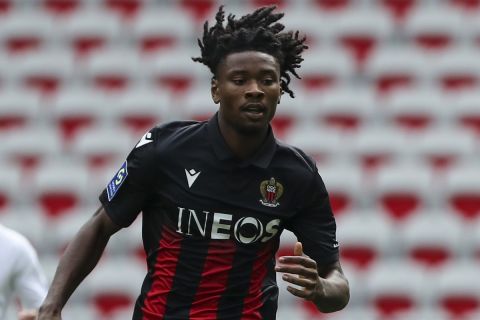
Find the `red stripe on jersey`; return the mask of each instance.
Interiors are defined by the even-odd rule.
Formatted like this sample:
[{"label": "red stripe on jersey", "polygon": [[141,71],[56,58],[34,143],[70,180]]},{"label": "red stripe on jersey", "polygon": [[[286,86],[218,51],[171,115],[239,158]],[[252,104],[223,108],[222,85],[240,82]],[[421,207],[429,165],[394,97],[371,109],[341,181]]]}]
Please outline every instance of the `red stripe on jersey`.
[{"label": "red stripe on jersey", "polygon": [[244,300],[244,306],[241,319],[247,320],[258,319],[262,319],[260,312],[260,310],[263,304],[262,295],[262,286],[265,279],[267,275],[268,271],[267,267],[269,262],[272,258],[273,248],[272,248],[274,241],[270,241],[260,250],[259,250],[257,258],[253,266],[252,275],[248,294]]},{"label": "red stripe on jersey", "polygon": [[210,244],[207,256],[204,265],[201,280],[191,307],[190,314],[190,318],[194,319],[215,318],[217,313],[217,309],[219,301],[226,287],[229,273],[232,268],[233,260],[236,249],[234,241],[216,240],[212,240]]},{"label": "red stripe on jersey", "polygon": [[164,227],[160,240],[158,252],[152,275],[152,284],[150,290],[146,295],[143,308],[142,307],[143,316],[143,320],[154,320],[163,318],[166,308],[167,298],[172,286],[179,255],[180,253],[182,237],[174,231],[168,228]]}]

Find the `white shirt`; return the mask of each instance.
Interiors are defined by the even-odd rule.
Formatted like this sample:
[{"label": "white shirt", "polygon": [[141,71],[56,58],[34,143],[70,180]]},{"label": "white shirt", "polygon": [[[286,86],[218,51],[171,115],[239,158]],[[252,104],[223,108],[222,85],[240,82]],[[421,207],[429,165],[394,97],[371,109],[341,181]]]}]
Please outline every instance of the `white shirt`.
[{"label": "white shirt", "polygon": [[35,309],[40,306],[47,293],[47,283],[46,278],[42,270],[36,253],[34,249],[27,239],[22,235],[4,226],[0,225],[0,319],[4,319],[8,307],[14,298],[18,298],[21,304],[21,309]]}]

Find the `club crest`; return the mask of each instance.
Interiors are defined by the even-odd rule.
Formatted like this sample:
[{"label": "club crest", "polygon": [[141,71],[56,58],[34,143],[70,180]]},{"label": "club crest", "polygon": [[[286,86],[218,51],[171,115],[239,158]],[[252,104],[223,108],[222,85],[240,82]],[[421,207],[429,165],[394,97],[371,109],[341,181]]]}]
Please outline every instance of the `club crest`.
[{"label": "club crest", "polygon": [[284,190],[283,185],[278,182],[273,177],[268,180],[262,181],[260,185],[260,192],[262,196],[262,199],[260,199],[260,203],[265,206],[272,207],[276,207],[281,204],[277,201],[283,194]]}]

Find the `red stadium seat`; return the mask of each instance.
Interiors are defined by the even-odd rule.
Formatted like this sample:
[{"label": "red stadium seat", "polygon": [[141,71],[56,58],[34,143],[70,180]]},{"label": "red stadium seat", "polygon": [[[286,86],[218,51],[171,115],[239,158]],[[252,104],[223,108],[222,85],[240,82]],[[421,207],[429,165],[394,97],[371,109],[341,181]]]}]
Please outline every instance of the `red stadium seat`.
[{"label": "red stadium seat", "polygon": [[0,0],[0,14],[5,14],[10,11],[10,10],[13,6],[13,1],[7,0]]},{"label": "red stadium seat", "polygon": [[478,274],[478,267],[470,263],[454,262],[437,271],[436,281],[432,282],[435,306],[447,312],[452,319],[464,319],[468,316],[480,311],[480,300],[478,294],[478,289],[480,285]]},{"label": "red stadium seat", "polygon": [[178,46],[189,44],[194,41],[196,33],[196,26],[193,20],[185,13],[180,10],[168,9],[170,10],[162,9],[155,10],[149,9],[140,12],[132,23],[132,32],[137,46],[143,53],[156,53],[160,50],[171,48]]},{"label": "red stadium seat", "polygon": [[[463,245],[462,240],[464,232],[464,226],[461,220],[456,216],[442,212],[427,211],[415,214],[408,218],[400,228],[400,242],[402,249],[403,255],[408,257],[414,262],[427,268],[436,268],[456,259],[459,252]],[[433,221],[435,221],[435,228],[431,227]]]},{"label": "red stadium seat", "polygon": [[382,46],[375,51],[365,65],[365,72],[378,92],[383,94],[392,92],[395,89],[414,86],[418,82],[423,81],[426,77],[429,70],[429,66],[428,62],[423,54],[415,48],[407,47],[398,47],[394,45],[390,46]]},{"label": "red stadium seat", "polygon": [[458,7],[465,10],[470,13],[471,11],[479,8],[480,6],[480,0],[449,0],[449,3],[454,6]]},{"label": "red stadium seat", "polygon": [[446,108],[446,98],[442,91],[435,87],[427,86],[425,87],[420,87],[400,89],[393,92],[385,97],[383,101],[385,116],[388,123],[403,129],[416,133],[427,129],[441,121],[441,115]]},{"label": "red stadium seat", "polygon": [[421,163],[411,162],[401,162],[391,164],[379,169],[372,177],[372,190],[374,199],[377,205],[384,210],[393,220],[400,221],[411,215],[417,211],[429,206],[433,200],[428,197],[434,185],[433,172],[429,167]]},{"label": "red stadium seat", "polygon": [[480,172],[478,164],[474,163],[468,163],[464,164],[460,163],[446,172],[442,187],[442,199],[446,199],[444,205],[448,207],[465,219],[468,220],[473,220],[480,216],[480,183],[479,174]]},{"label": "red stadium seat", "polygon": [[85,200],[84,198],[87,190],[87,179],[88,175],[86,166],[81,162],[75,163],[70,162],[67,164],[54,162],[52,161],[39,165],[33,174],[32,178],[31,191],[36,202],[40,206],[45,217],[54,219],[74,208],[83,204]]},{"label": "red stadium seat", "polygon": [[302,78],[299,82],[301,86],[307,90],[312,91],[323,91],[346,82],[352,78],[355,72],[355,64],[354,59],[349,56],[345,51],[335,47],[330,48],[324,47],[318,48],[311,48],[303,55],[302,69],[299,71]]},{"label": "red stadium seat", "polygon": [[448,7],[439,5],[427,7],[419,6],[408,16],[404,23],[405,31],[409,41],[423,49],[430,50],[441,50],[453,46],[458,43],[464,31],[464,19],[460,13]]},{"label": "red stadium seat", "polygon": [[455,94],[452,94],[448,102],[450,104],[450,108],[445,108],[445,114],[448,119],[452,121],[455,126],[459,127],[463,127],[480,136],[480,95],[476,89],[475,89],[471,91],[460,92]]},{"label": "red stadium seat", "polygon": [[54,20],[49,16],[40,12],[24,10],[25,11],[15,10],[0,20],[0,28],[2,31],[0,38],[1,44],[4,49],[10,53],[15,54],[38,50],[47,44],[48,41],[56,36],[54,25]]},{"label": "red stadium seat", "polygon": [[321,10],[331,12],[339,11],[348,9],[351,6],[354,1],[350,0],[315,0],[314,2]]},{"label": "red stadium seat", "polygon": [[212,11],[216,10],[217,4],[217,0],[181,0],[179,4],[181,8],[188,12],[193,16],[195,20],[199,22],[203,22],[207,18],[213,13]]},{"label": "red stadium seat", "polygon": [[29,91],[20,87],[11,87],[0,90],[0,131],[4,131],[16,128],[22,128],[33,122],[40,114],[41,110],[41,102],[40,97],[38,94]]},{"label": "red stadium seat", "polygon": [[56,15],[62,16],[67,15],[69,15],[75,11],[81,6],[82,2],[81,0],[42,0],[42,4],[44,9]]},{"label": "red stadium seat", "polygon": [[352,8],[352,9],[339,12],[334,19],[330,21],[334,39],[337,43],[345,48],[351,55],[355,59],[357,66],[361,67],[375,49],[379,43],[387,39],[393,33],[393,22],[385,12],[374,8],[370,8],[362,10],[359,8]]},{"label": "red stadium seat", "polygon": [[52,106],[51,113],[57,125],[62,132],[64,138],[67,142],[75,136],[80,131],[102,121],[105,114],[108,110],[106,97],[100,91],[81,87],[70,87],[62,91],[52,99],[51,104]]},{"label": "red stadium seat", "polygon": [[118,124],[127,129],[136,136],[140,136],[157,124],[167,120],[169,113],[173,107],[174,102],[171,97],[167,92],[158,90],[156,87],[144,86],[139,87],[134,87],[120,94],[113,97],[112,102],[113,106],[109,108],[110,114]]},{"label": "red stadium seat", "polygon": [[107,11],[96,8],[95,10],[91,9],[77,11],[64,20],[62,24],[61,35],[64,42],[76,53],[77,57],[82,57],[96,50],[104,48],[120,40],[123,28],[120,19],[116,16]]},{"label": "red stadium seat", "polygon": [[383,319],[391,319],[400,314],[417,309],[423,305],[428,297],[427,293],[428,288],[426,284],[428,280],[423,270],[411,263],[404,261],[395,259],[377,263],[369,269],[365,284],[365,291],[368,303],[378,311]]},{"label": "red stadium seat", "polygon": [[383,260],[391,247],[393,238],[392,237],[393,227],[391,223],[385,216],[380,213],[373,212],[361,212],[355,211],[354,213],[346,214],[338,217],[337,222],[340,227],[337,232],[337,235],[341,250],[340,251],[342,263],[350,266],[355,269],[364,271],[369,269],[376,263]]},{"label": "red stadium seat", "polygon": [[130,19],[134,17],[143,7],[145,3],[145,0],[102,0],[104,6],[108,9],[117,14],[121,17],[125,19]]},{"label": "red stadium seat", "polygon": [[85,61],[85,73],[86,81],[92,86],[94,86],[103,91],[108,92],[120,92],[125,90],[136,82],[141,76],[143,67],[141,58],[139,53],[132,49],[121,47],[110,47],[98,51],[94,54],[87,57]]},{"label": "red stadium seat", "polygon": [[419,1],[415,0],[380,0],[379,2],[388,10],[389,10],[392,15],[397,22],[403,22],[405,18],[409,15],[412,9],[417,5]]}]

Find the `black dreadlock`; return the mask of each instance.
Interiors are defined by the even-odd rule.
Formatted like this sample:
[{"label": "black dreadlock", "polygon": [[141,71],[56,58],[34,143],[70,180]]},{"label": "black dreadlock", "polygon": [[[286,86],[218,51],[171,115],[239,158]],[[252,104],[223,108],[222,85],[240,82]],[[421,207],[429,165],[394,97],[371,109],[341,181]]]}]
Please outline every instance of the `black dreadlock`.
[{"label": "black dreadlock", "polygon": [[192,58],[194,61],[202,63],[207,66],[215,76],[219,64],[228,54],[236,52],[251,50],[263,52],[271,55],[276,58],[280,66],[281,86],[282,90],[286,92],[293,98],[294,94],[288,87],[291,80],[290,74],[292,74],[300,80],[300,76],[296,73],[295,69],[300,67],[300,63],[304,60],[301,56],[302,51],[308,48],[304,43],[306,39],[305,37],[299,38],[299,32],[280,32],[285,28],[283,24],[277,22],[285,15],[282,13],[272,13],[276,7],[272,6],[259,8],[252,13],[244,16],[238,19],[232,14],[228,15],[227,25],[224,28],[225,13],[221,5],[216,15],[216,24],[210,28],[207,20],[204,25],[203,41],[197,39],[201,50],[201,57]]}]

